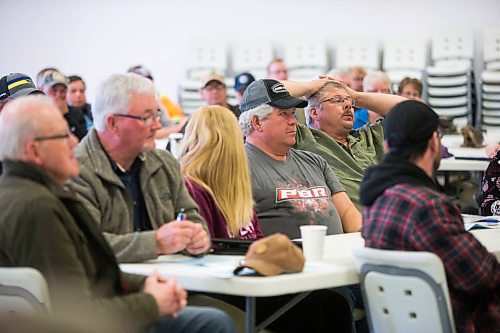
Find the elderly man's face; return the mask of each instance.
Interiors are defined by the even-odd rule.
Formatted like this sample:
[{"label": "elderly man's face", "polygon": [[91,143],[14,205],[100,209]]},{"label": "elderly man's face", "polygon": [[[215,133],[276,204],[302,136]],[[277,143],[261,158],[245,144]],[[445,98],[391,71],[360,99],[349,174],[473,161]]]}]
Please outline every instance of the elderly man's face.
[{"label": "elderly man's face", "polygon": [[[158,115],[158,104],[155,96],[146,94],[133,94],[129,106],[127,114],[132,117],[113,115],[114,119],[115,133],[119,138],[120,144],[128,150],[132,154],[137,155],[146,150],[151,150],[155,148],[155,134],[161,127]],[[140,117],[141,119],[133,117]]]},{"label": "elderly man's face", "polygon": [[319,123],[319,128],[329,133],[332,132],[340,136],[351,131],[354,124],[354,119],[353,100],[346,90],[338,88],[332,88],[331,87],[320,102],[316,107],[316,114],[311,117]]},{"label": "elderly man's face", "polygon": [[206,86],[201,89],[202,98],[206,101],[208,105],[216,105],[225,106],[227,93],[227,90],[225,85],[219,82],[214,80],[214,81],[209,82]]},{"label": "elderly man's face", "polygon": [[62,185],[69,178],[78,176],[79,172],[79,168],[78,163],[74,155],[74,149],[78,143],[78,139],[74,135],[70,133],[67,122],[59,111],[54,107],[52,107],[54,112],[52,117],[44,117],[40,119],[40,126],[42,130],[37,134],[33,140],[38,158],[38,166],[46,172],[48,176],[52,178],[57,183]]},{"label": "elderly man's face", "polygon": [[271,146],[275,147],[274,151],[281,152],[287,152],[295,143],[296,129],[297,121],[295,117],[295,108],[287,109],[283,109],[273,108],[273,110],[267,119],[263,120],[261,124],[261,131],[266,142]]}]

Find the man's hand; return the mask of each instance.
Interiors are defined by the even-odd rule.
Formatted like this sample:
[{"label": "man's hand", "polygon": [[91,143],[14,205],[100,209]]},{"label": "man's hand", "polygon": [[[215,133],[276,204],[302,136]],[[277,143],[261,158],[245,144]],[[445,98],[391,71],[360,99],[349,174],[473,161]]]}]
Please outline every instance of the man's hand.
[{"label": "man's hand", "polygon": [[190,243],[193,236],[193,232],[195,223],[185,220],[187,221],[171,221],[161,226],[156,232],[156,243],[157,253],[162,254],[170,254],[178,252],[185,249],[188,244]]},{"label": "man's hand", "polygon": [[156,243],[157,253],[162,254],[172,254],[186,249],[190,254],[197,255],[206,252],[210,246],[210,238],[207,232],[200,223],[197,223],[187,220],[181,221],[171,221],[161,226],[156,232]]},{"label": "man's hand", "polygon": [[143,288],[143,291],[152,295],[156,302],[161,316],[169,316],[176,317],[180,311],[187,305],[187,293],[174,279],[166,279],[159,276],[157,271],[154,271],[145,281]]},{"label": "man's hand", "polygon": [[202,254],[206,252],[210,246],[210,239],[208,234],[201,224],[197,223],[194,223],[193,232],[191,240],[186,246],[186,250],[190,253],[194,255]]}]

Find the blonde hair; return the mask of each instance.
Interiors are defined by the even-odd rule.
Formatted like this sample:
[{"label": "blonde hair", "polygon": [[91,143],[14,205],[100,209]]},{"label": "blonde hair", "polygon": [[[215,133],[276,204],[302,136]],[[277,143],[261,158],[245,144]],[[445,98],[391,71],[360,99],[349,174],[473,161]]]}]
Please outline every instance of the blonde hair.
[{"label": "blonde hair", "polygon": [[186,128],[181,149],[181,170],[183,175],[201,186],[211,195],[226,221],[227,226],[232,235],[238,235],[241,229],[249,224],[253,215],[253,201],[249,168],[242,133],[238,125],[238,121],[232,112],[221,106],[212,105],[199,108],[192,116]]}]

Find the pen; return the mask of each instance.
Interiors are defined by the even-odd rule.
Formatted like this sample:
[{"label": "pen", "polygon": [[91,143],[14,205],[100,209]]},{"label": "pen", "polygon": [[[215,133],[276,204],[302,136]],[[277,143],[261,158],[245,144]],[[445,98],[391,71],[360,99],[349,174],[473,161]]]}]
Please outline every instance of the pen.
[{"label": "pen", "polygon": [[185,220],[185,217],[184,208],[181,208],[178,214],[177,213],[176,221],[181,221]]}]

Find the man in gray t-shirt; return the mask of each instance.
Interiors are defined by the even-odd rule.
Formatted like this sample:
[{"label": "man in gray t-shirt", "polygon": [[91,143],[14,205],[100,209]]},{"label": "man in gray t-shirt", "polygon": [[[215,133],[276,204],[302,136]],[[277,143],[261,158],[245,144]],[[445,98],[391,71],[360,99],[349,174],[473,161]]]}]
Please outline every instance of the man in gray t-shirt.
[{"label": "man in gray t-shirt", "polygon": [[283,84],[277,80],[264,79],[253,82],[247,89],[240,105],[240,125],[247,141],[246,146],[251,172],[254,199],[256,203],[255,209],[265,236],[277,232],[282,232],[293,238],[300,237],[299,225],[308,224],[320,224],[328,226],[328,234],[359,231],[361,224],[361,215],[347,195],[341,184],[324,159],[313,153],[290,149],[295,143],[297,121],[294,116],[295,108],[308,106],[306,101],[290,95]]},{"label": "man in gray t-shirt", "polygon": [[253,196],[256,203],[256,208],[263,233],[267,235],[278,232],[284,233],[291,238],[300,238],[299,226],[309,224],[319,224],[328,226],[327,234],[334,234],[343,233],[340,217],[332,201],[332,194],[345,190],[324,159],[314,153],[298,151],[293,149],[289,150],[284,161],[276,160],[252,144],[246,143],[246,150],[250,162],[252,176]]}]

